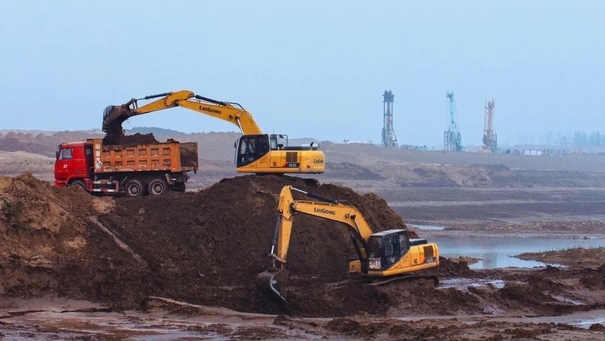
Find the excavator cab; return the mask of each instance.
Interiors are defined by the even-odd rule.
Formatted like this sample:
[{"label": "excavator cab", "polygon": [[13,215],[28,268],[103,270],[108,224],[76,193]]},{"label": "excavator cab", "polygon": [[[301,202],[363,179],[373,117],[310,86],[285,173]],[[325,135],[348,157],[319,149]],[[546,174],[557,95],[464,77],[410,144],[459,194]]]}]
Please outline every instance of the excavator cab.
[{"label": "excavator cab", "polygon": [[407,254],[410,249],[411,244],[408,231],[404,229],[393,229],[375,233],[371,235],[368,241],[368,247],[369,251],[368,258],[368,270],[373,271],[384,271],[388,269],[393,265],[401,258]]},{"label": "excavator cab", "polygon": [[258,135],[245,135],[239,138],[236,144],[236,167],[241,167],[249,165],[268,154],[271,149],[268,137],[266,134],[260,134]]}]

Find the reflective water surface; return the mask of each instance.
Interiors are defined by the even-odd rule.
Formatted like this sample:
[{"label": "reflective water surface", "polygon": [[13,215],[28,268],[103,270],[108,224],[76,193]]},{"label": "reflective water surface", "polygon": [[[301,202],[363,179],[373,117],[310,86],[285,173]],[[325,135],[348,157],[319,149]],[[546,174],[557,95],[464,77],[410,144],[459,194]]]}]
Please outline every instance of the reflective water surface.
[{"label": "reflective water surface", "polygon": [[[547,265],[541,262],[521,260],[512,256],[527,252],[540,252],[554,250],[559,250],[578,247],[588,248],[593,247],[605,247],[605,238],[583,239],[532,238],[522,237],[507,237],[466,237],[462,238],[448,237],[433,237],[429,240],[438,244],[441,256],[456,258],[462,256],[477,258],[482,260],[469,266],[474,269],[483,269],[509,267],[534,267]],[[550,265],[557,266],[555,263]]]}]

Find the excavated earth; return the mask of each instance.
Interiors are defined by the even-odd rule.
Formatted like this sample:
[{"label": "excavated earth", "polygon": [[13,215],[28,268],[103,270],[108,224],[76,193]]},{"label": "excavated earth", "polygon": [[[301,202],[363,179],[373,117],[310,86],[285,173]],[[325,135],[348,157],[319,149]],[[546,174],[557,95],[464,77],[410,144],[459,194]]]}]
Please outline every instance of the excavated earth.
[{"label": "excavated earth", "polygon": [[0,289],[0,295],[7,297],[32,298],[51,295],[103,303],[116,310],[148,308],[148,296],[159,296],[201,305],[219,306],[246,312],[287,314],[293,316],[323,317],[370,313],[379,316],[515,313],[534,314],[558,314],[602,308],[605,301],[605,267],[534,270],[470,270],[466,263],[441,258],[441,267],[433,271],[445,281],[462,277],[485,282],[489,279],[505,281],[503,287],[488,284],[481,286],[456,285],[439,288],[407,288],[400,284],[383,287],[367,287],[346,279],[348,260],[354,257],[347,229],[341,224],[296,214],[288,264],[294,280],[288,292],[289,304],[285,312],[261,296],[254,287],[255,276],[267,268],[279,192],[286,183],[331,198],[348,200],[362,211],[374,230],[405,227],[404,221],[379,197],[372,194],[360,195],[348,188],[301,179],[270,176],[241,176],[224,180],[199,192],[173,193],[157,198],[96,198],[77,188],[57,189],[27,173],[17,177],[0,177]]}]

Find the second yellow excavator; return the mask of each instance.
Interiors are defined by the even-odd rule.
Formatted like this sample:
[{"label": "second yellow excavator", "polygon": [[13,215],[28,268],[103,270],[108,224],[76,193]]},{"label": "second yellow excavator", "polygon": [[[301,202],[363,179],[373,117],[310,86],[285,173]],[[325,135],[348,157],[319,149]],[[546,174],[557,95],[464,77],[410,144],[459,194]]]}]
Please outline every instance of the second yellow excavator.
[{"label": "second yellow excavator", "polygon": [[[164,93],[131,100],[125,104],[117,106],[111,105],[105,109],[103,117],[103,130],[106,134],[106,138],[110,141],[118,140],[123,134],[122,123],[133,116],[140,115],[175,107],[181,107],[233,123],[238,126],[243,135],[236,142],[235,164],[238,173],[275,174],[293,173],[314,174],[322,174],[325,170],[325,154],[313,143],[308,146],[288,146],[288,136],[284,134],[264,134],[256,123],[251,114],[240,105],[233,102],[219,101],[198,95],[188,90],[180,91]],[[138,100],[147,100],[160,98],[139,108]]]},{"label": "second yellow excavator", "polygon": [[[271,251],[269,255],[272,260],[271,268],[259,274],[256,279],[257,288],[270,300],[285,303],[287,298],[281,293],[281,288],[288,278],[288,274],[285,269],[292,228],[294,213],[301,213],[342,223],[346,226],[351,233],[353,244],[359,258],[351,261],[349,265],[349,274],[357,277],[361,274],[362,283],[373,285],[384,285],[395,281],[419,279],[423,282],[427,281],[433,287],[439,285],[437,276],[417,274],[417,272],[439,267],[439,249],[436,243],[430,243],[425,239],[411,238],[407,229],[389,229],[378,232],[374,232],[359,210],[346,201],[336,200],[286,185],[281,190],[277,212],[277,222],[272,241]],[[292,191],[298,192],[320,201],[294,200]]]}]

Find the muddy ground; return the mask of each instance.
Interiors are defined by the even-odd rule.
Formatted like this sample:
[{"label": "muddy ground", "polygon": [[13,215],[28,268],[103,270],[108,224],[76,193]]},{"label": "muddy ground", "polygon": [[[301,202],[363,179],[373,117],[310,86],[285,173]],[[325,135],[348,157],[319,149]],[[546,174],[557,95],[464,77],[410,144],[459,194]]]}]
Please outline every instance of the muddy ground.
[{"label": "muddy ground", "polygon": [[541,252],[528,252],[517,255],[518,258],[525,260],[533,260],[570,266],[575,266],[579,265],[589,267],[601,266],[600,265],[605,263],[605,247],[598,247],[594,248],[572,248],[561,250],[553,250]]},{"label": "muddy ground", "polygon": [[368,316],[353,316],[330,319],[316,319],[277,315],[244,314],[225,309],[193,305],[163,298],[153,298],[148,299],[148,308],[144,311],[113,312],[88,302],[57,299],[47,299],[34,301],[4,300],[0,308],[1,335],[7,340],[20,339],[53,340],[281,340],[463,340],[602,340],[605,335],[605,310],[577,313],[554,318],[517,314],[509,315],[433,316],[394,318],[384,318]]},{"label": "muddy ground", "polygon": [[[344,228],[327,225],[305,217],[296,217],[290,268],[294,271],[288,294],[290,304],[285,311],[270,304],[252,288],[252,278],[266,268],[278,191],[283,183],[270,183],[266,179],[218,181],[230,175],[231,160],[205,160],[209,154],[201,143],[201,171],[188,188],[212,187],[198,193],[180,193],[162,198],[141,200],[98,198],[77,191],[53,189],[29,176],[0,179],[0,206],[5,214],[0,220],[0,328],[6,337],[93,338],[109,333],[119,339],[173,339],[178,337],[238,339],[271,338],[386,339],[504,340],[511,339],[602,339],[604,318],[605,276],[599,255],[582,251],[548,254],[524,254],[521,258],[568,264],[567,268],[506,269],[471,269],[467,266],[478,260],[470,258],[441,259],[440,288],[360,287],[347,281],[346,269],[351,250]],[[352,187],[325,186],[299,180],[292,183],[332,197],[349,199],[365,211],[378,230],[403,224],[440,225],[444,230],[415,230],[422,237],[458,238],[511,235],[525,237],[589,238],[605,235],[603,207],[605,196],[599,156],[568,156],[571,160],[543,159],[545,169],[533,171],[507,168],[536,163],[536,159],[509,156],[487,156],[507,166],[402,165],[371,160],[384,154],[395,161],[394,151],[381,151],[354,165],[349,162],[362,155],[329,144],[326,150],[334,164],[331,175],[318,176],[319,181]],[[39,159],[16,151],[0,155],[0,172],[18,175],[24,169],[36,170],[36,177],[52,181],[52,159]],[[187,304],[224,307],[251,314],[273,314],[253,317],[230,311],[193,307]],[[45,136],[31,137],[20,142],[48,146]],[[422,153],[406,152],[406,158],[421,158]],[[443,160],[456,161],[456,157],[446,153]],[[387,201],[371,195],[358,195],[374,191]],[[587,172],[583,173],[573,166],[581,164]],[[44,151],[50,157],[56,146]],[[15,142],[13,150],[23,149]]]},{"label": "muddy ground", "polygon": [[[439,288],[418,288],[396,285],[381,287],[362,286],[347,279],[347,263],[352,254],[344,227],[297,215],[288,266],[294,275],[287,290],[288,304],[285,309],[268,302],[253,287],[254,276],[266,268],[279,190],[287,183],[329,197],[349,200],[363,211],[371,225],[380,229],[404,226],[405,222],[381,198],[371,194],[360,195],[348,188],[302,180],[276,180],[269,177],[239,177],[223,181],[201,192],[175,193],[161,198],[95,198],[76,188],[56,189],[26,173],[16,178],[0,177],[0,189],[3,215],[2,224],[0,275],[3,279],[0,288],[6,312],[1,320],[7,336],[31,333],[65,338],[74,337],[68,330],[83,332],[83,326],[95,325],[103,331],[103,322],[125,312],[131,322],[116,329],[133,338],[132,325],[162,325],[154,314],[170,314],[174,326],[163,325],[161,333],[178,330],[198,336],[212,334],[228,337],[269,337],[288,339],[294,334],[301,336],[324,335],[330,338],[350,338],[352,334],[366,339],[397,338],[502,339],[535,336],[550,339],[578,336],[598,338],[602,335],[598,323],[588,330],[571,325],[530,325],[518,320],[482,322],[480,316],[507,318],[538,316],[564,316],[605,309],[605,266],[588,266],[579,262],[568,268],[471,270],[463,259],[441,259],[441,266],[432,272],[439,275],[441,283]],[[55,304],[48,308],[62,324],[38,323],[45,315],[45,309],[15,309],[11,300],[31,305],[53,298],[90,301],[102,307],[101,312],[90,310],[69,313]],[[250,326],[234,323],[220,311],[210,314],[215,322],[207,323],[207,311],[200,313],[186,304],[221,307],[254,314],[274,314],[272,320]],[[163,304],[158,307],[155,297],[179,301],[178,308]],[[423,317],[420,323],[391,320],[400,317]],[[186,327],[192,315],[202,319]],[[469,317],[469,321],[454,320],[451,316]],[[438,323],[432,320],[439,317],[448,321]],[[329,318],[309,322],[308,318]],[[16,327],[24,323],[31,327]]]}]

